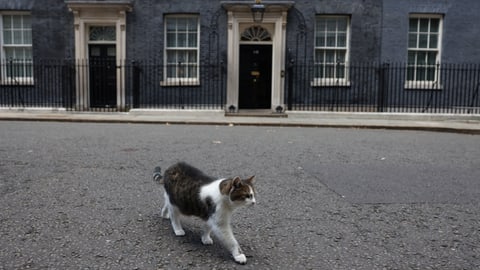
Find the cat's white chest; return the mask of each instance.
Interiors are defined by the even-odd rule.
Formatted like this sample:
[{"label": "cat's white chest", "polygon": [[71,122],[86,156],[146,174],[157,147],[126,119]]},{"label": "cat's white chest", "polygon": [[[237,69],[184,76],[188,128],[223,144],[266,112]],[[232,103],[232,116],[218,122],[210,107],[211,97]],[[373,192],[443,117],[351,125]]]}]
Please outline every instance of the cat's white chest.
[{"label": "cat's white chest", "polygon": [[204,201],[208,198],[210,198],[217,206],[222,199],[222,195],[220,191],[220,184],[224,179],[218,179],[200,188],[200,198],[203,202]]}]

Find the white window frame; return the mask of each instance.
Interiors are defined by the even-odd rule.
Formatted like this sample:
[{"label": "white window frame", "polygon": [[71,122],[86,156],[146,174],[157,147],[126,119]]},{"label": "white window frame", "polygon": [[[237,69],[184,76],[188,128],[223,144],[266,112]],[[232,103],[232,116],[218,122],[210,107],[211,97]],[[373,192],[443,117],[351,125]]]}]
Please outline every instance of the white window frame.
[{"label": "white window frame", "polygon": [[[200,58],[200,16],[196,14],[169,14],[164,16],[164,73],[163,80],[161,83],[162,86],[195,86],[200,85],[200,78],[199,80],[200,72],[199,64]],[[168,46],[168,19],[187,19],[189,18],[195,18],[197,22],[196,31],[196,43],[194,47],[177,47],[179,46],[171,47]],[[192,67],[195,68],[195,77],[169,77],[168,70],[169,72],[168,66],[172,64],[168,62],[168,51],[194,51],[196,54],[196,61],[184,64],[184,68],[187,70]],[[178,76],[179,68],[179,64],[175,62],[175,71]],[[186,33],[188,38],[188,29]],[[176,28],[176,34],[178,31]]]},{"label": "white window frame", "polygon": [[[23,24],[20,30],[25,31],[25,29],[32,31],[31,18],[31,13],[27,12],[0,12],[0,77],[0,84],[7,85],[33,85],[33,64],[32,46],[32,42],[28,43],[18,44],[5,44],[4,37],[4,26],[3,24],[4,16],[30,16],[30,28],[23,28]],[[23,73],[25,74],[29,71],[25,70],[29,67],[31,76],[22,76],[14,77],[8,76],[6,67],[9,65],[9,59],[6,58],[5,48],[29,48],[32,59],[22,59],[22,64],[30,65],[30,67],[23,65]],[[21,22],[23,23],[23,17]]]},{"label": "white window frame", "polygon": [[[406,89],[441,89],[440,76],[440,69],[443,27],[443,16],[439,14],[410,14],[408,22],[408,32],[407,55],[406,79],[405,86]],[[420,20],[427,19],[428,21],[428,28],[427,32],[420,32]],[[420,35],[427,35],[427,44],[426,48],[420,48]],[[414,32],[409,31],[412,18],[418,20],[417,25],[417,30]],[[438,20],[438,32],[431,32],[431,24],[432,20]],[[436,48],[430,48],[431,37],[437,34],[437,44]],[[425,68],[424,75],[424,79],[418,78],[417,70],[422,67]],[[435,53],[435,64],[428,63],[428,58],[430,53]],[[421,53],[425,54],[424,64],[419,64],[418,58]],[[414,48],[410,46],[412,35],[416,35],[416,44]],[[428,75],[428,69],[434,69],[433,80],[429,80]],[[411,53],[414,53],[415,60],[411,65],[410,58]],[[413,68],[413,80],[409,78],[411,73],[410,73]]]},{"label": "white window frame", "polygon": [[[350,46],[351,24],[351,19],[349,15],[317,15],[315,19],[314,44],[314,78],[310,85],[315,86],[350,86],[349,75],[349,70]],[[346,19],[345,46],[338,46],[338,40],[339,34],[344,31],[339,31],[338,24],[334,32],[317,29],[318,22],[322,19],[326,20],[331,19]],[[338,52],[344,51],[345,54],[343,62],[326,62],[326,52],[333,52],[336,56]],[[325,44],[321,46],[317,46],[317,35],[320,31],[324,32],[324,36]],[[327,43],[328,34],[331,34],[334,33],[335,39],[335,45],[330,47]],[[327,68],[333,68],[333,76],[329,77],[325,77]],[[322,60],[320,61],[316,59],[318,50],[323,52]],[[343,77],[337,78],[339,65],[343,70]],[[324,66],[321,68],[322,76],[317,77],[317,70],[320,66]]]}]

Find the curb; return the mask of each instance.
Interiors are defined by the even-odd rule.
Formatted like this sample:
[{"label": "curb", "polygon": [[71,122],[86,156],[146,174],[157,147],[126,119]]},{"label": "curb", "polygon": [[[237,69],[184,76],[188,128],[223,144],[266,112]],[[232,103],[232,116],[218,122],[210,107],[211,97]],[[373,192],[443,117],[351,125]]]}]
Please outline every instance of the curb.
[{"label": "curb", "polygon": [[138,111],[126,113],[112,113],[106,112],[98,113],[86,112],[44,111],[24,111],[0,110],[0,121],[35,121],[58,122],[121,123],[155,124],[174,125],[212,125],[235,126],[264,126],[322,128],[382,129],[427,131],[480,135],[480,115],[437,115],[415,114],[390,114],[356,113],[306,112],[288,112],[288,117],[273,118],[269,117],[257,117],[225,116],[224,111]]}]

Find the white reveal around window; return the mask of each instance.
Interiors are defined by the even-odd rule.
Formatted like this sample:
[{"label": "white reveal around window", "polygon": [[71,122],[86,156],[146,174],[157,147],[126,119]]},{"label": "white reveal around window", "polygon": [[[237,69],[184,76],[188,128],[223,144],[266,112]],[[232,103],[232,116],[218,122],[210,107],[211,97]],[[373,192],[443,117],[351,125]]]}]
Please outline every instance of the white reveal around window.
[{"label": "white reveal around window", "polygon": [[32,38],[31,22],[31,18],[29,14],[12,14],[8,13],[2,14],[0,12],[0,65],[1,69],[0,72],[1,76],[0,78],[2,83],[23,84],[29,84],[33,82]]},{"label": "white reveal around window", "polygon": [[166,63],[164,79],[165,79],[164,84],[176,84],[180,83],[197,84],[199,75],[199,21],[198,16],[192,15],[169,15],[165,17],[165,58]]},{"label": "white reveal around window", "polygon": [[406,88],[439,88],[439,78],[440,56],[442,24],[442,19],[441,15],[411,15],[409,21],[408,44],[407,80]]},{"label": "white reveal around window", "polygon": [[315,67],[314,74],[315,80],[312,84],[316,85],[343,85],[347,84],[348,76],[347,65],[349,57],[349,52],[350,20],[349,16],[326,16],[317,16],[315,27],[315,42],[314,61]]}]

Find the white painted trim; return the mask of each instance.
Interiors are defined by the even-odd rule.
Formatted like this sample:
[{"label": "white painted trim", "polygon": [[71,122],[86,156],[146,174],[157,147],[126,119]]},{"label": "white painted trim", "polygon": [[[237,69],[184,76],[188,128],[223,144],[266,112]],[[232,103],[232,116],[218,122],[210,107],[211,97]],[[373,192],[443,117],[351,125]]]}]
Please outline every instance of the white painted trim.
[{"label": "white painted trim", "polygon": [[75,56],[77,63],[76,100],[76,107],[80,110],[90,108],[90,101],[89,97],[90,93],[89,87],[88,68],[84,68],[84,65],[88,64],[88,49],[89,39],[88,26],[94,26],[110,25],[116,27],[116,42],[107,41],[101,43],[106,44],[116,44],[116,62],[121,68],[117,69],[117,109],[123,110],[126,104],[125,97],[125,69],[123,63],[126,58],[126,12],[131,10],[131,6],[121,3],[108,3],[104,4],[100,2],[98,4],[92,3],[75,3],[67,4],[70,10],[74,15],[75,47]]},{"label": "white painted trim", "polygon": [[278,106],[285,108],[284,97],[284,91],[285,83],[283,74],[284,74],[286,42],[286,36],[287,10],[266,12],[262,23],[254,24],[250,10],[241,9],[237,10],[234,8],[228,12],[228,58],[227,62],[228,66],[227,75],[227,98],[226,111],[232,104],[238,111],[239,99],[239,56],[240,44],[254,44],[251,42],[241,42],[242,29],[254,25],[259,25],[271,31],[272,42],[260,42],[255,44],[272,44],[272,77],[271,106],[271,110],[275,111]]}]

